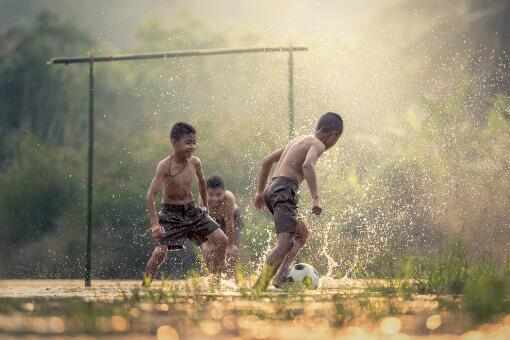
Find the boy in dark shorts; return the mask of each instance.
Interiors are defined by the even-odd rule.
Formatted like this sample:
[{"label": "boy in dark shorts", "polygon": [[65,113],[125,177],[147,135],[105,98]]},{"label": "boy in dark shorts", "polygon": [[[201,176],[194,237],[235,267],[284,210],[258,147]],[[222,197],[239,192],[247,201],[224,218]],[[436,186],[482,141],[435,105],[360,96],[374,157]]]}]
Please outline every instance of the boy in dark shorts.
[{"label": "boy in dark shorts", "polygon": [[[315,164],[323,152],[336,144],[343,131],[343,121],[337,113],[328,112],[320,117],[314,135],[301,136],[294,139],[285,147],[275,151],[263,159],[254,203],[256,208],[261,211],[265,204],[274,217],[277,237],[277,244],[270,253],[267,258],[260,276],[255,284],[254,289],[261,291],[265,291],[274,275],[273,285],[278,288],[283,284],[288,274],[290,264],[295,258],[299,250],[305,243],[308,236],[308,229],[302,220],[298,218],[298,195],[299,185],[305,178],[312,196],[312,214],[319,215],[322,211],[319,200],[315,169]],[[277,163],[273,178],[266,188],[266,183],[273,163]]]},{"label": "boy in dark shorts", "polygon": [[[212,176],[207,181],[207,192],[209,212],[210,216],[218,223],[228,239],[226,254],[226,272],[229,277],[234,277],[239,253],[239,247],[241,236],[241,231],[244,225],[242,217],[234,195],[231,191],[225,189],[225,186],[222,178],[218,176]],[[203,251],[207,263],[208,251]]]},{"label": "boy in dark shorts", "polygon": [[[206,245],[210,253],[210,271],[214,274],[221,274],[224,264],[227,238],[216,222],[207,215],[207,193],[205,180],[200,159],[193,155],[196,148],[196,131],[190,124],[180,122],[173,125],[170,134],[171,143],[174,150],[172,154],[159,162],[147,195],[147,204],[151,227],[152,236],[156,242],[156,247],[145,269],[143,285],[149,286],[158,269],[165,259],[168,250],[182,249],[186,238],[201,246]],[[199,182],[200,195],[206,210],[200,208],[195,204],[192,193],[192,183],[195,176]],[[156,215],[155,197],[162,186],[163,187],[161,211]]]}]

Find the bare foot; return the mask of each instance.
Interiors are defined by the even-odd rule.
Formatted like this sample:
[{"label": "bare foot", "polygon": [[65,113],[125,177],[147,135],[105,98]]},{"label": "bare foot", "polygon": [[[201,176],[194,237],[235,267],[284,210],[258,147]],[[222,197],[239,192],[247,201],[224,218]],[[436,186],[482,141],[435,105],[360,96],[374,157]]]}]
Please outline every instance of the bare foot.
[{"label": "bare foot", "polygon": [[287,276],[289,271],[289,268],[286,268],[280,267],[276,275],[274,276],[273,281],[273,286],[277,288],[280,288],[286,281]]},{"label": "bare foot", "polygon": [[283,284],[284,283],[277,283],[273,282],[273,286],[278,289],[282,288]]},{"label": "bare foot", "polygon": [[286,281],[284,277],[284,279],[277,278],[274,278],[273,281],[273,286],[276,288],[281,288]]}]

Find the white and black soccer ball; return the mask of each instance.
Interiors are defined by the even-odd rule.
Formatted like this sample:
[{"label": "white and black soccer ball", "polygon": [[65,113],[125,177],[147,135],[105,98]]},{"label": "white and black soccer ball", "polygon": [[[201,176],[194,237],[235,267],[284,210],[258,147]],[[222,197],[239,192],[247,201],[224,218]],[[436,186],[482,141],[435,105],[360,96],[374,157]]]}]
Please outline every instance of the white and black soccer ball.
[{"label": "white and black soccer ball", "polygon": [[311,265],[304,263],[299,263],[292,266],[288,275],[285,281],[290,284],[297,284],[302,285],[309,289],[317,289],[319,284],[319,276],[316,270]]}]

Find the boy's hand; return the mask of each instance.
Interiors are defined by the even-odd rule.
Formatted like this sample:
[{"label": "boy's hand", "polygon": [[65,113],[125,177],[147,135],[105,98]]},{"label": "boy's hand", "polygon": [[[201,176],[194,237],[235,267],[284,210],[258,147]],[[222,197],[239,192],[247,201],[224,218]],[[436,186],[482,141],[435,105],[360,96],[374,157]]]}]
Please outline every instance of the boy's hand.
[{"label": "boy's hand", "polygon": [[318,198],[312,200],[312,213],[316,215],[320,215],[322,211],[322,207],[320,207],[319,200]]},{"label": "boy's hand", "polygon": [[163,227],[158,223],[156,223],[151,226],[152,237],[156,240],[164,237],[165,235],[165,231]]},{"label": "boy's hand", "polygon": [[232,246],[228,246],[226,251],[228,256],[235,257],[237,257],[239,254],[239,248],[235,245],[230,245]]},{"label": "boy's hand", "polygon": [[257,210],[262,211],[264,206],[264,200],[262,194],[257,192],[255,196],[254,203],[255,206]]}]

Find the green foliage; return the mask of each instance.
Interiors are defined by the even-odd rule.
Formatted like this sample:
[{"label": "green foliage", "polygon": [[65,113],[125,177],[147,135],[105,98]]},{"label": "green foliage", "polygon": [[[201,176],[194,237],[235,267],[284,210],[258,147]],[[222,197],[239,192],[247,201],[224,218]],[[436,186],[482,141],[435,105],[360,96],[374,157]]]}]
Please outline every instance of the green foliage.
[{"label": "green foliage", "polygon": [[402,280],[401,288],[403,293],[438,294],[460,294],[464,292],[464,288],[470,277],[470,272],[471,268],[468,265],[468,261],[463,247],[454,245],[448,247],[446,251],[437,259],[432,261],[428,258],[412,256],[402,263],[400,276]]},{"label": "green foliage", "polygon": [[469,274],[469,280],[466,281],[465,292],[464,309],[472,316],[475,321],[479,323],[489,321],[495,316],[502,315],[510,313],[510,272],[507,270],[503,270],[482,264],[472,269]]},{"label": "green foliage", "polygon": [[428,284],[431,290],[440,294],[460,294],[464,289],[465,284],[468,278],[468,269],[465,257],[455,252],[449,251],[445,259],[441,261],[435,266],[433,271],[429,273]]},{"label": "green foliage", "polygon": [[70,128],[73,118],[79,121],[78,112],[69,97],[76,88],[72,85],[79,85],[73,79],[72,74],[65,74],[62,69],[50,68],[45,62],[57,54],[79,53],[84,51],[90,45],[84,34],[80,32],[72,26],[60,22],[56,16],[47,12],[42,12],[35,20],[30,30],[14,30],[0,37],[0,73],[2,81],[0,81],[0,139],[13,129],[29,131],[39,137],[44,141],[57,141],[62,144],[64,135]]},{"label": "green foliage", "polygon": [[13,154],[14,161],[7,171],[0,174],[0,213],[2,241],[3,246],[6,247],[10,244],[33,241],[37,240],[44,233],[52,231],[55,227],[55,223],[65,207],[61,203],[65,197],[74,197],[77,189],[77,181],[64,172],[61,167],[65,162],[64,155],[58,150],[37,142],[37,139],[29,135],[22,138]]},{"label": "green foliage", "polygon": [[496,99],[495,103],[492,108],[489,112],[487,119],[487,126],[484,132],[489,135],[494,136],[500,134],[508,134],[510,131],[510,98],[504,97],[506,96],[498,95]]}]

